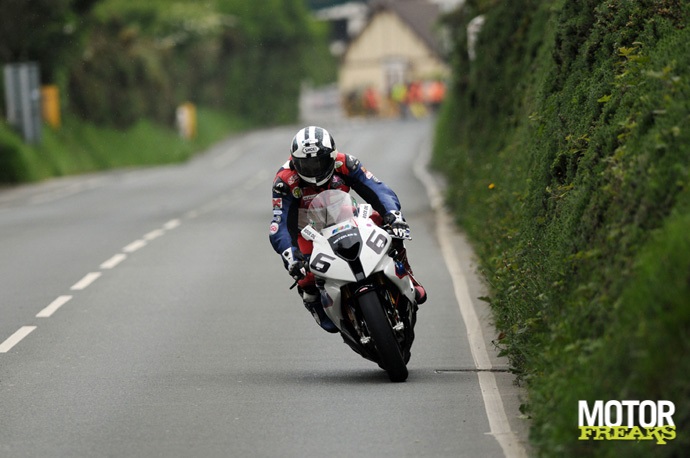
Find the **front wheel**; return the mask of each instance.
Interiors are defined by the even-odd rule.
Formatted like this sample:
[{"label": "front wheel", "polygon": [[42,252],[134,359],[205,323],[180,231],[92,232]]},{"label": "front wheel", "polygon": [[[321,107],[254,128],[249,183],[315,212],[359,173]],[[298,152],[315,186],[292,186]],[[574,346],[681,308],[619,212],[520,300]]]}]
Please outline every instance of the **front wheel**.
[{"label": "front wheel", "polygon": [[375,345],[382,364],[392,382],[402,382],[406,380],[408,376],[408,371],[404,360],[389,321],[383,308],[376,292],[371,291],[359,297],[359,304],[371,337]]}]

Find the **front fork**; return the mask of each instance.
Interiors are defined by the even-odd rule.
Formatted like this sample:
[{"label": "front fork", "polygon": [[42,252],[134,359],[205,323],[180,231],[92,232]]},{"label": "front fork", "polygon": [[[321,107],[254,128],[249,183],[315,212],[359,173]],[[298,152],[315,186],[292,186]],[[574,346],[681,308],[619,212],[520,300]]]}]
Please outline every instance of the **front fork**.
[{"label": "front fork", "polygon": [[368,285],[360,287],[353,295],[349,288],[343,293],[343,302],[347,308],[346,312],[358,335],[361,344],[365,345],[372,341],[361,314],[356,314],[351,304],[360,295],[375,289],[378,297],[384,301],[384,310],[398,342],[402,343],[405,338],[405,325],[401,319],[397,304],[400,299],[400,293],[397,294],[397,298],[393,297],[382,275],[377,275],[374,279],[374,285]]}]

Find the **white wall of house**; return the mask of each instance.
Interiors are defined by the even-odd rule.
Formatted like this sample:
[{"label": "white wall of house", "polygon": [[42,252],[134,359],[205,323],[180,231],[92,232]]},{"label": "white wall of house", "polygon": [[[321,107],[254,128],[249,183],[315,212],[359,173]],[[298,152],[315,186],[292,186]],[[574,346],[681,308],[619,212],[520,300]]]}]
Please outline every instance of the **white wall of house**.
[{"label": "white wall of house", "polygon": [[386,94],[394,82],[444,75],[448,75],[448,68],[433,52],[421,38],[401,19],[395,14],[389,11],[381,11],[374,16],[370,23],[352,43],[345,54],[339,73],[339,88],[342,94],[369,86],[373,86],[382,94]]}]

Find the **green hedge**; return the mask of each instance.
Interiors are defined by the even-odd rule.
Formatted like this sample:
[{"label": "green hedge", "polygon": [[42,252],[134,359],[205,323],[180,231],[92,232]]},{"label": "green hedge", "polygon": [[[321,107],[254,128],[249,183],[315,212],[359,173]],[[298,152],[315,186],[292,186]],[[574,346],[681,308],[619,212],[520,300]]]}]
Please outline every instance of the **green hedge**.
[{"label": "green hedge", "polygon": [[247,2],[243,0],[217,0],[213,2],[154,0],[147,2],[128,0],[104,0],[95,7],[83,57],[68,68],[70,108],[84,119],[103,125],[127,127],[144,118],[172,125],[176,105],[187,101],[221,110],[263,124],[287,123],[297,121],[300,84],[306,80],[321,82],[335,80],[336,62],[327,50],[327,28],[310,17],[303,0],[265,0],[261,2]]},{"label": "green hedge", "polygon": [[[489,299],[502,337],[498,343],[531,393],[527,408],[533,419],[532,440],[544,456],[676,456],[690,444],[690,437],[681,433],[690,427],[690,387],[684,377],[690,370],[686,357],[690,321],[689,262],[678,253],[690,240],[689,168],[690,164],[690,29],[690,4],[676,0],[600,1],[554,1],[518,0],[509,2],[469,2],[465,10],[447,19],[457,33],[453,97],[439,120],[434,163],[451,163],[449,200],[476,245],[492,291]],[[665,399],[675,401],[678,438],[663,447],[639,443],[577,441],[577,404],[578,400]],[[479,40],[477,60],[469,62],[465,56],[464,25],[479,12],[486,12],[486,23]]]},{"label": "green hedge", "polygon": [[12,128],[4,123],[0,122],[0,183],[16,183],[24,181],[31,181],[37,175],[41,175],[40,172],[33,171],[29,164],[37,160],[35,150],[25,144],[20,135],[15,132]]}]

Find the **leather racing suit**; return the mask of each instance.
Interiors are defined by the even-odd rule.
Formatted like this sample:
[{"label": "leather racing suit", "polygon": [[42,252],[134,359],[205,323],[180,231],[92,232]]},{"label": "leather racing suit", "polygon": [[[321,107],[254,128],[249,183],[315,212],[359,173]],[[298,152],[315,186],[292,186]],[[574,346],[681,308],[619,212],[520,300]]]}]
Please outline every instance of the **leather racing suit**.
[{"label": "leather racing suit", "polygon": [[[303,182],[289,160],[278,171],[273,181],[272,194],[273,218],[270,225],[270,241],[275,251],[282,255],[285,263],[285,252],[291,250],[298,256],[311,254],[312,244],[302,237],[300,231],[307,223],[307,210],[313,198],[322,191],[328,189],[337,189],[348,192],[352,189],[356,192],[381,215],[400,210],[400,202],[395,192],[366,169],[356,157],[338,152],[335,163],[335,170],[329,181],[323,185],[318,186]],[[312,287],[314,283],[313,273],[308,273],[306,277],[298,282],[301,289]],[[381,224],[380,220],[376,223]]]}]

